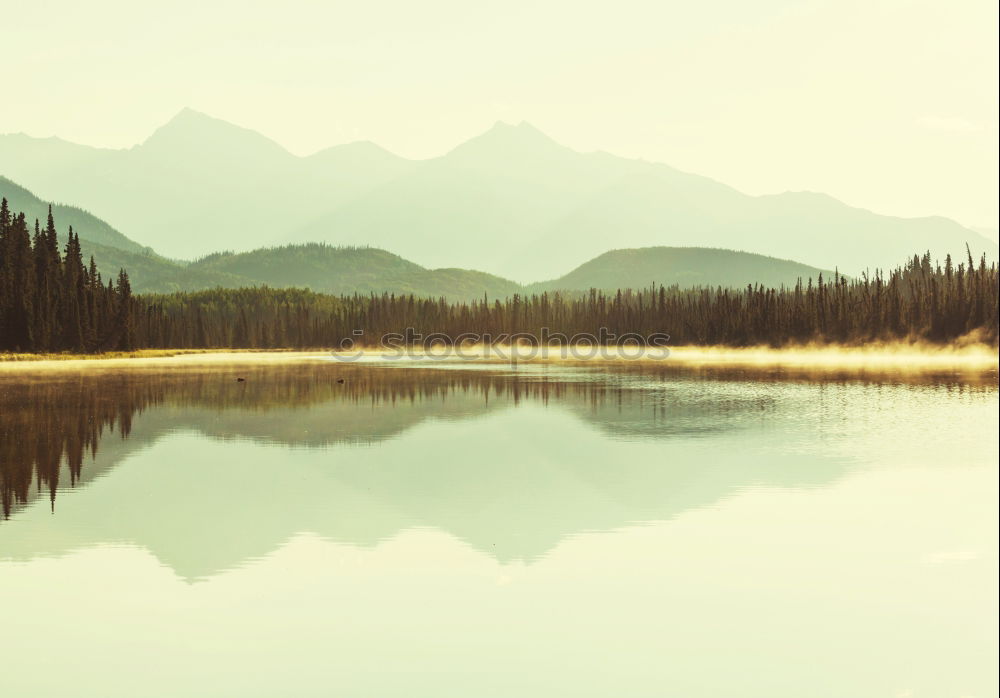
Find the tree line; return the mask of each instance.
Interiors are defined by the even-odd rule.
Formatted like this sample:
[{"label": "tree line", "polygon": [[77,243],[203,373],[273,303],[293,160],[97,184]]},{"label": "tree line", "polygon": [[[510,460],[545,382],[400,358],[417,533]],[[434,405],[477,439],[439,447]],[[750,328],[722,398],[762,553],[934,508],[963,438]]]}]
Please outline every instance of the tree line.
[{"label": "tree line", "polygon": [[65,245],[61,251],[50,205],[45,227],[41,228],[36,218],[32,234],[24,213],[12,214],[5,198],[0,203],[0,351],[42,352],[59,351],[92,352],[135,348],[136,340],[132,331],[132,320],[139,304],[132,296],[127,272],[120,270],[117,279],[104,284],[93,258],[85,266],[78,236],[70,226]]},{"label": "tree line", "polygon": [[83,267],[77,236],[72,232],[60,258],[52,217],[30,237],[24,215],[12,217],[4,204],[0,224],[0,349],[26,351],[94,351],[143,348],[299,348],[342,347],[345,341],[376,345],[381,336],[411,329],[424,336],[541,334],[544,327],[569,339],[579,334],[599,335],[601,327],[618,336],[669,333],[671,345],[780,346],[808,342],[858,344],[876,341],[920,341],[947,343],[973,333],[978,341],[998,343],[998,271],[996,265],[968,258],[956,265],[949,255],[942,265],[932,263],[930,253],[914,257],[893,271],[801,280],[791,287],[689,288],[655,286],[611,292],[551,293],[461,302],[387,294],[336,296],[299,289],[250,288],[209,290],[162,295],[132,296],[126,271],[105,286],[94,264]]}]

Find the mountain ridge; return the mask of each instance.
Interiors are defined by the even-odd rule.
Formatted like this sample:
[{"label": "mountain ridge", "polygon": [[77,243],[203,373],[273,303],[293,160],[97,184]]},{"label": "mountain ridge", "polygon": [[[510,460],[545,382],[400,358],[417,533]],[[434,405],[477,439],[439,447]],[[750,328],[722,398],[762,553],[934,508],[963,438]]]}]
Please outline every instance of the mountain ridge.
[{"label": "mountain ridge", "polygon": [[563,146],[527,122],[514,125],[501,122],[434,159],[408,160],[365,141],[333,146],[307,156],[295,156],[264,135],[186,108],[137,146],[123,150],[94,149],[57,140],[38,141],[27,137],[0,137],[0,172],[52,199],[83,202],[88,209],[102,211],[109,224],[173,258],[196,258],[220,249],[246,251],[284,243],[325,242],[334,245],[369,245],[391,250],[427,268],[472,268],[485,264],[487,272],[526,283],[541,278],[552,278],[614,247],[714,247],[747,251],[856,274],[867,268],[893,266],[913,253],[928,250],[936,257],[964,255],[966,242],[977,256],[998,257],[997,243],[944,217],[898,218],[851,206],[818,191],[749,196],[721,182],[657,163],[620,157],[599,151],[584,154]]}]

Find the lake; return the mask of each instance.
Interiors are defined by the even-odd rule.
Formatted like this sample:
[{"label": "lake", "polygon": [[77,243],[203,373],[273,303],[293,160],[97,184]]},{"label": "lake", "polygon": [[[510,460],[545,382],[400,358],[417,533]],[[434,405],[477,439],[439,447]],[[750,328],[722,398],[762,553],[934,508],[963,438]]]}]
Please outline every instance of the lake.
[{"label": "lake", "polygon": [[681,367],[663,364],[400,364],[317,361],[278,365],[65,371],[0,375],[0,600],[0,654],[6,696],[422,696],[947,697],[996,695],[998,394],[996,374],[799,374],[770,370]]}]

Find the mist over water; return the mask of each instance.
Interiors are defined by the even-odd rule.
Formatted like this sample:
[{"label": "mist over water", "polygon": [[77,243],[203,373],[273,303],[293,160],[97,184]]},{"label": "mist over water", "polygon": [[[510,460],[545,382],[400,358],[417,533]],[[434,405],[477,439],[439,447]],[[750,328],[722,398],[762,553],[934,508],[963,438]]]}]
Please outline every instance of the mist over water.
[{"label": "mist over water", "polygon": [[[0,374],[0,473],[4,512],[0,527],[0,591],[9,603],[0,651],[10,661],[6,684],[16,695],[612,695],[765,696],[988,695],[995,691],[996,583],[997,388],[995,372],[791,375],[761,367],[536,364],[507,366],[328,364],[139,368],[91,375],[74,371]],[[63,657],[60,673],[44,669],[51,656]]]}]

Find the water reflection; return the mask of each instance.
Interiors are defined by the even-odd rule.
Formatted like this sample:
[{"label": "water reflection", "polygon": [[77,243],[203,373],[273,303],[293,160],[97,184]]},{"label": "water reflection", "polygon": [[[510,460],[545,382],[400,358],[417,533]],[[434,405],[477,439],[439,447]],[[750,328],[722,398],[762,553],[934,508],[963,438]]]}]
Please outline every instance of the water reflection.
[{"label": "water reflection", "polygon": [[[500,562],[537,560],[573,534],[668,519],[721,501],[751,487],[811,487],[829,483],[866,463],[861,437],[874,415],[893,427],[887,408],[903,394],[926,393],[915,405],[933,405],[935,394],[976,401],[996,391],[993,384],[938,377],[927,381],[845,380],[828,374],[822,382],[767,373],[690,371],[651,365],[619,368],[531,366],[512,370],[468,371],[380,366],[311,364],[296,366],[50,376],[31,379],[5,377],[0,385],[0,485],[5,523],[0,526],[0,558],[29,559],[114,541],[143,546],[186,579],[205,578],[270,553],[298,532],[311,532],[337,542],[369,547],[410,529],[431,528],[446,532]],[[921,416],[911,404],[896,426]]]}]

